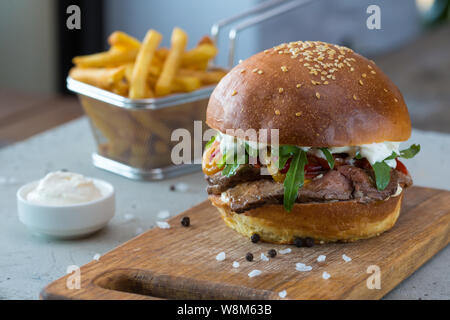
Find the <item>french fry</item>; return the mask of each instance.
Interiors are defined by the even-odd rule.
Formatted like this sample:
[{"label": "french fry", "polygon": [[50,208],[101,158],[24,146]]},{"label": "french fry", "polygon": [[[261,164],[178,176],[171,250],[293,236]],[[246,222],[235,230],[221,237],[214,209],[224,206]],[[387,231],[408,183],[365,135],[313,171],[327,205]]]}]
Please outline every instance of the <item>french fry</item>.
[{"label": "french fry", "polygon": [[129,85],[127,82],[123,81],[119,81],[119,82],[113,84],[112,88],[112,92],[113,92],[121,96],[128,97]]},{"label": "french fry", "polygon": [[70,70],[69,74],[73,79],[90,84],[91,85],[105,89],[109,89],[116,83],[120,81],[124,77],[125,73],[125,66],[113,68],[83,68],[75,67]]},{"label": "french fry", "polygon": [[163,69],[159,78],[156,84],[155,91],[157,96],[161,96],[169,94],[171,91],[171,85],[174,77],[179,67],[181,58],[187,44],[187,34],[181,29],[177,27],[173,29],[171,40],[171,49],[164,63]]},{"label": "french fry", "polygon": [[[198,46],[188,51],[183,53],[181,59],[181,66],[184,67],[201,64],[202,66],[207,65],[209,61],[216,56],[218,51],[216,47],[211,43],[205,42],[198,45]],[[157,55],[159,59],[164,60],[168,58],[169,52],[169,48],[161,48],[157,50]]]},{"label": "french fry", "polygon": [[218,51],[216,47],[214,45],[210,44],[202,44],[184,53],[182,59],[181,65],[184,67],[185,66],[193,65],[204,62],[208,62],[211,59],[215,57]]},{"label": "french fry", "polygon": [[138,49],[126,49],[122,50],[113,48],[111,50],[104,52],[89,55],[74,57],[72,61],[76,66],[84,68],[91,68],[112,67],[119,66],[126,63],[134,61],[138,53]]},{"label": "french fry", "polygon": [[203,36],[197,44],[198,46],[203,44],[207,44],[214,45],[214,42],[209,36],[205,35],[206,36]]},{"label": "french fry", "polygon": [[125,67],[125,75],[124,73],[125,78],[128,83],[131,83],[131,80],[134,67],[134,63],[129,63],[124,65]]},{"label": "french fry", "polygon": [[141,43],[135,38],[123,32],[119,31],[114,31],[108,38],[108,43],[113,47],[127,48],[134,49],[139,49],[141,45]]},{"label": "french fry", "polygon": [[177,76],[186,77],[195,77],[199,79],[203,85],[206,85],[218,83],[226,74],[227,73],[223,70],[205,71],[194,70],[188,69],[180,69],[177,74]]},{"label": "french fry", "polygon": [[130,98],[135,99],[147,98],[149,94],[152,97],[152,93],[147,91],[146,80],[151,61],[160,42],[161,42],[162,36],[161,34],[154,30],[149,30],[146,35],[144,39],[136,59],[131,80],[130,85]]},{"label": "french fry", "polygon": [[173,81],[172,86],[172,92],[189,92],[194,91],[200,88],[201,86],[201,82],[199,78],[191,76],[176,76]]},{"label": "french fry", "polygon": [[139,124],[164,140],[170,140],[171,134],[171,130],[158,119],[153,116],[154,115],[145,110],[141,111],[134,111],[131,115]]},{"label": "french fry", "polygon": [[[162,62],[160,66],[157,62],[153,63],[155,59],[152,59],[152,62],[149,68],[149,72],[148,77],[152,76],[157,77],[158,77],[161,72],[162,66]],[[134,67],[134,63],[130,63],[123,66],[125,66],[125,78],[129,84],[130,82],[131,84],[131,80]],[[151,86],[154,87],[154,85]],[[156,84],[156,79],[155,82]]]}]

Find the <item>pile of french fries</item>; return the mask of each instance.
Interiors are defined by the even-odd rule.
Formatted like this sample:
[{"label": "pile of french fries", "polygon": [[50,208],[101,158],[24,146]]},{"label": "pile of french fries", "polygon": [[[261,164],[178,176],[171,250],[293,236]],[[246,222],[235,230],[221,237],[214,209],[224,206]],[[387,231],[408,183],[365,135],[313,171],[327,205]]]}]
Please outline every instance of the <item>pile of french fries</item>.
[{"label": "pile of french fries", "polygon": [[[154,97],[160,97],[179,92],[191,92],[203,86],[217,83],[225,74],[225,70],[208,68],[210,60],[217,54],[217,49],[209,38],[205,36],[192,50],[186,50],[187,36],[183,30],[175,28],[172,33],[171,48],[159,48],[162,36],[154,30],[149,31],[142,42],[120,31],[114,32],[109,36],[108,41],[111,47],[108,51],[85,56],[80,56],[73,59],[75,66],[69,73],[72,78],[132,99],[142,99]],[[189,131],[193,140],[194,120],[204,121],[208,98],[186,102],[165,108],[155,109],[132,109],[116,107],[104,101],[80,95],[80,101],[91,122],[97,142],[97,152],[106,157],[126,164],[132,167],[146,170],[166,167],[173,165],[171,158],[171,150],[178,142],[171,139],[172,130],[183,128]]]},{"label": "pile of french fries", "polygon": [[140,99],[162,97],[170,94],[195,91],[203,86],[215,84],[227,73],[220,69],[208,70],[209,63],[216,55],[218,51],[211,39],[207,37],[202,38],[195,48],[186,51],[188,35],[181,28],[174,28],[171,37],[171,48],[159,47],[162,37],[160,33],[154,30],[149,30],[142,42],[124,32],[118,31],[112,33],[108,38],[110,49],[104,52],[72,58],[75,66],[70,70],[69,74],[72,78],[132,99]]}]

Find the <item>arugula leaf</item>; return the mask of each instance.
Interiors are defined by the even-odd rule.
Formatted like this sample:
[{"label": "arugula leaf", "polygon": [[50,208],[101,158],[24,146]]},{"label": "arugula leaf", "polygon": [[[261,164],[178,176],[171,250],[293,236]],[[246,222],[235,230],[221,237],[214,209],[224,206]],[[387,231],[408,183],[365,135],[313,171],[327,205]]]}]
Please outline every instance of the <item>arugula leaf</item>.
[{"label": "arugula leaf", "polygon": [[321,148],[322,153],[323,153],[327,160],[329,165],[330,169],[333,169],[334,165],[334,158],[331,153],[327,148]]},{"label": "arugula leaf", "polygon": [[391,152],[393,153],[388,157],[383,160],[383,161],[386,160],[392,160],[400,156],[395,152]]},{"label": "arugula leaf", "polygon": [[287,162],[289,158],[290,158],[300,149],[296,147],[291,145],[284,145],[279,147],[279,152],[278,169],[283,169]]},{"label": "arugula leaf", "polygon": [[212,136],[210,140],[205,144],[205,150],[209,148],[215,140],[216,138],[216,136]]},{"label": "arugula leaf", "polygon": [[383,161],[381,162],[376,162],[376,163],[372,165],[373,171],[374,170],[376,181],[376,185],[378,190],[384,190],[387,186],[389,184],[391,167],[390,167]]},{"label": "arugula leaf", "polygon": [[304,168],[307,162],[306,152],[301,149],[297,149],[292,160],[284,182],[284,207],[287,212],[291,211],[294,204],[296,200],[299,188],[303,187],[304,181]]},{"label": "arugula leaf", "polygon": [[408,149],[402,150],[400,152],[400,157],[407,159],[409,159],[415,156],[420,150],[420,145],[412,144]]},{"label": "arugula leaf", "polygon": [[222,171],[222,175],[228,177],[233,176],[236,172],[236,171],[240,165],[241,164],[235,163],[233,164],[226,164],[223,170]]},{"label": "arugula leaf", "polygon": [[355,156],[355,159],[360,160],[362,159],[362,157],[360,153],[358,151]]}]

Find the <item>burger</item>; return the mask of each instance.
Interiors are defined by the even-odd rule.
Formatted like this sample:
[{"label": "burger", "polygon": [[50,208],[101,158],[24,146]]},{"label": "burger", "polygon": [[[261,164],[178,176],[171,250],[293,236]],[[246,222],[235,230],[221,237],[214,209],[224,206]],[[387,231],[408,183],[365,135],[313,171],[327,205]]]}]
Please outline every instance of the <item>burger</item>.
[{"label": "burger", "polygon": [[412,158],[420,149],[420,145],[413,145],[406,149],[400,149],[400,143],[411,136],[411,122],[403,97],[399,90],[373,62],[345,47],[317,41],[299,41],[279,45],[259,53],[238,64],[221,80],[211,95],[207,109],[206,123],[217,132],[206,145],[202,161],[202,169],[206,176],[209,199],[228,226],[247,237],[258,236],[262,241],[281,244],[296,243],[297,239],[311,238],[316,242],[349,242],[376,236],[393,227],[399,216],[404,190],[412,184],[411,176],[399,158]]}]

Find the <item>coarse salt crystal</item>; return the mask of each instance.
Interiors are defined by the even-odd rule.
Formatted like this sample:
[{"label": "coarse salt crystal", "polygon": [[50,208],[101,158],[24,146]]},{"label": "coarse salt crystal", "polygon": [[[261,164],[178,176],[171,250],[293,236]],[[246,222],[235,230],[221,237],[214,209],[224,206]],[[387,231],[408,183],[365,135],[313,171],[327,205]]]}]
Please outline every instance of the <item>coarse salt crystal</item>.
[{"label": "coarse salt crystal", "polygon": [[292,251],[291,248],[288,248],[280,250],[279,249],[279,253],[282,254],[286,254],[291,252]]},{"label": "coarse salt crystal", "polygon": [[163,221],[157,221],[156,223],[159,228],[164,229],[169,229],[170,227],[170,226],[167,222]]},{"label": "coarse salt crystal", "polygon": [[284,291],[280,291],[278,294],[280,298],[284,298],[288,295],[287,294],[286,290],[282,290]]},{"label": "coarse salt crystal", "polygon": [[269,258],[263,253],[261,253],[260,259],[263,261],[269,261]]},{"label": "coarse salt crystal", "polygon": [[299,271],[304,272],[313,270],[311,266],[306,266],[305,264],[301,263],[296,263],[296,270]]},{"label": "coarse salt crystal", "polygon": [[221,261],[225,260],[226,256],[225,252],[219,252],[221,253],[217,254],[216,259],[217,261]]},{"label": "coarse salt crystal", "polygon": [[235,261],[234,261],[232,265],[234,269],[235,268],[239,268],[240,264],[239,262]]},{"label": "coarse salt crystal", "polygon": [[175,185],[175,189],[178,191],[183,192],[185,192],[189,190],[189,185],[185,183],[181,182]]},{"label": "coarse salt crystal", "polygon": [[348,262],[352,260],[351,258],[344,254],[343,253],[342,257],[345,262]]},{"label": "coarse salt crystal", "polygon": [[319,255],[317,259],[318,262],[324,262],[326,258],[326,256],[324,255]]},{"label": "coarse salt crystal", "polygon": [[248,274],[248,275],[250,278],[261,275],[262,272],[259,270],[255,270],[257,269],[253,270],[249,273]]},{"label": "coarse salt crystal", "polygon": [[157,215],[157,217],[161,219],[165,219],[169,217],[170,215],[169,211],[165,210],[161,210],[163,211],[159,211]]},{"label": "coarse salt crystal", "polygon": [[96,253],[93,258],[94,260],[99,261],[101,256],[99,253]]},{"label": "coarse salt crystal", "polygon": [[322,277],[322,278],[326,280],[330,278],[331,277],[329,273],[325,272],[323,272]]}]

